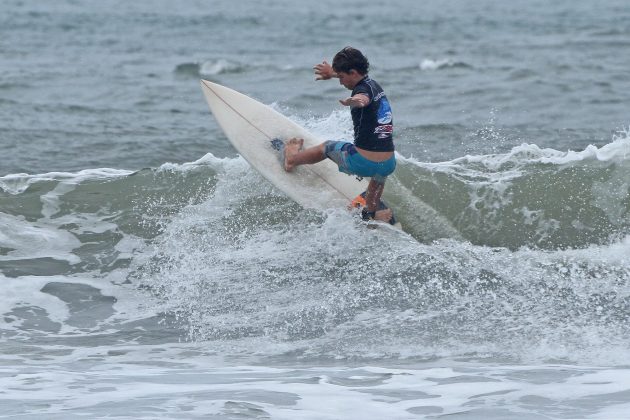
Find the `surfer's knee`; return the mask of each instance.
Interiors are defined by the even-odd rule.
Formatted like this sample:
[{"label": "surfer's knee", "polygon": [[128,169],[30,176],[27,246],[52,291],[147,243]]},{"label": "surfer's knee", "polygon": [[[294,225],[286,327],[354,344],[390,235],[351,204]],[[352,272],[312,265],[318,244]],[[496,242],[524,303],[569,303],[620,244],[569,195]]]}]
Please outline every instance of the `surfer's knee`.
[{"label": "surfer's knee", "polygon": [[326,158],[330,158],[332,157],[328,154],[334,150],[336,142],[332,140],[328,140],[320,144],[321,149],[323,157]]},{"label": "surfer's knee", "polygon": [[327,148],[326,143],[328,142],[326,142],[319,144],[317,147],[322,157],[322,159],[326,159],[328,157],[327,152]]}]

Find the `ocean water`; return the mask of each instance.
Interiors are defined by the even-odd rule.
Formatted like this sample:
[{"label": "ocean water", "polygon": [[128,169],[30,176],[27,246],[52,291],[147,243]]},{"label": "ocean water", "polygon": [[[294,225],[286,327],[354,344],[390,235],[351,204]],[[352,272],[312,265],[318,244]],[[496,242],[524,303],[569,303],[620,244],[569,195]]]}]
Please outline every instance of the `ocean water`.
[{"label": "ocean water", "polygon": [[[630,418],[630,53],[630,9],[625,1],[478,1],[306,2],[279,0],[243,1],[60,1],[2,0],[0,8],[0,417],[27,419],[121,418],[288,419],[493,419]],[[345,210],[318,212],[301,208],[257,174],[232,148],[208,110],[199,87],[200,77],[219,82],[268,104],[325,139],[351,136],[350,113],[336,102],[348,93],[334,81],[315,82],[311,67],[348,44],[361,48],[371,61],[371,74],[386,90],[395,114],[398,167],[384,192],[406,230],[370,229]]]}]

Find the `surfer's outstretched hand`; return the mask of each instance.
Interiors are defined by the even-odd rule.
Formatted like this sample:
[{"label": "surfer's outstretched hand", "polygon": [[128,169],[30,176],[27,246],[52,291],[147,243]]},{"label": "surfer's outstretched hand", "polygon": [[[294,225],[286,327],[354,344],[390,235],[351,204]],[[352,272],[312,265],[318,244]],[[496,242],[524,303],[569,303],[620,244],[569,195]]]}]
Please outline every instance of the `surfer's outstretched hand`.
[{"label": "surfer's outstretched hand", "polygon": [[331,65],[325,60],[322,63],[318,64],[313,67],[316,75],[316,80],[327,80],[337,76],[333,69]]},{"label": "surfer's outstretched hand", "polygon": [[284,153],[284,167],[285,171],[290,172],[292,171],[295,165],[293,162],[293,157],[299,153],[303,146],[304,139],[300,138],[291,138],[285,142]]}]

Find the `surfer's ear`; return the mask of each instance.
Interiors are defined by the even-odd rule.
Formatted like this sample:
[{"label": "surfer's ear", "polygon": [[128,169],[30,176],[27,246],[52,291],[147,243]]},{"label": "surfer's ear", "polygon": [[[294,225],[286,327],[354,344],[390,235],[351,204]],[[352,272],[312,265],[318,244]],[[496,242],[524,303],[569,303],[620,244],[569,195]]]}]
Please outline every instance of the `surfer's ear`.
[{"label": "surfer's ear", "polygon": [[352,70],[349,70],[348,74],[352,75],[354,77],[358,77],[362,78],[366,75],[355,69],[350,69]]}]

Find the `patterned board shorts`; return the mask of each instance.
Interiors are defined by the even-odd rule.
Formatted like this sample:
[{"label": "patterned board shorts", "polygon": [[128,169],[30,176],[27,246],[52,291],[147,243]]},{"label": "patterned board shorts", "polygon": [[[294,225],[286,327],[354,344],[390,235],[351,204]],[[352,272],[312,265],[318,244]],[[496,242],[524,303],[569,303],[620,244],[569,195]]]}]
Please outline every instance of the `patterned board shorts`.
[{"label": "patterned board shorts", "polygon": [[388,161],[376,162],[367,159],[360,154],[352,143],[341,141],[334,141],[330,140],[325,142],[325,155],[339,165],[339,171],[361,177],[370,177],[377,182],[384,184],[387,176],[394,172],[396,166],[396,162],[394,154]]}]

